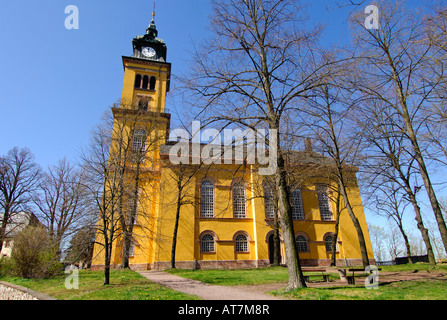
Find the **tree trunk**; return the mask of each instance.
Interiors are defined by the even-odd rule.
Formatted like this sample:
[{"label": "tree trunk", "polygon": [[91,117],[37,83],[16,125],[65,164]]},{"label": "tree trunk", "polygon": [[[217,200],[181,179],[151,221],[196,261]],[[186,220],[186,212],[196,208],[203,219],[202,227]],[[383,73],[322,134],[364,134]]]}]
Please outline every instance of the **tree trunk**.
[{"label": "tree trunk", "polygon": [[174,228],[171,252],[171,268],[174,269],[176,268],[175,263],[175,259],[177,240],[178,231],[181,205],[181,197],[182,191],[181,184],[181,180],[179,177],[178,188],[177,200],[176,215]]},{"label": "tree trunk", "polygon": [[412,145],[415,160],[418,162],[420,174],[424,183],[425,188],[431,205],[437,222],[443,244],[446,252],[447,252],[447,229],[437,197],[433,188],[423,156],[419,146],[418,140],[414,131],[411,117],[407,105],[407,98],[402,89],[402,82],[393,60],[391,57],[389,52],[387,51],[388,60],[391,67],[394,81],[402,110],[401,110],[396,106],[397,111],[400,113],[405,123],[407,133]]},{"label": "tree trunk", "polygon": [[423,223],[422,216],[420,210],[420,208],[417,203],[416,200],[414,193],[412,192],[408,194],[408,190],[407,193],[409,196],[415,212],[415,219],[417,223],[417,226],[420,232],[421,232],[422,238],[426,247],[428,257],[430,265],[435,265],[436,261],[434,255],[432,246],[430,240],[428,231],[425,227]]},{"label": "tree trunk", "polygon": [[105,239],[104,248],[105,252],[104,277],[104,281],[103,285],[109,285],[110,283],[110,267],[111,257],[111,253],[109,250],[109,245],[108,240],[106,235]]},{"label": "tree trunk", "polygon": [[281,262],[281,256],[280,252],[281,248],[280,243],[279,220],[278,215],[278,199],[277,192],[275,192],[274,195],[274,215],[273,228],[274,226],[273,233],[273,261],[272,266],[280,266]]},{"label": "tree trunk", "polygon": [[340,201],[341,195],[340,190],[340,186],[337,191],[336,208],[336,219],[334,235],[331,248],[332,248],[331,265],[332,266],[336,266],[336,247],[338,236],[339,230],[340,214],[341,216]]},{"label": "tree trunk", "polygon": [[339,182],[340,184],[340,189],[345,202],[346,208],[351,219],[357,232],[360,248],[361,253],[362,257],[362,261],[363,267],[367,267],[370,264],[366,247],[366,242],[364,236],[363,231],[358,220],[353,211],[352,207],[348,198],[346,189],[343,180],[342,182],[343,177],[341,177]]},{"label": "tree trunk", "polygon": [[273,261],[272,266],[280,266],[281,262],[281,258],[280,249],[281,248],[280,243],[279,223],[277,217],[274,222],[273,239],[273,251],[274,249],[273,256]]},{"label": "tree trunk", "polygon": [[275,176],[276,184],[278,192],[278,205],[280,216],[280,223],[283,234],[289,278],[288,285],[286,290],[291,290],[302,287],[306,287],[300,264],[298,251],[297,250],[294,231],[293,221],[291,212],[292,212],[285,175],[284,160],[280,152],[278,152],[278,167]]},{"label": "tree trunk", "polygon": [[411,259],[411,249],[409,241],[407,236],[403,228],[402,221],[399,221],[399,222],[398,226],[401,233],[404,239],[404,241],[408,258],[409,262],[410,263],[412,264],[413,263]]},{"label": "tree trunk", "polygon": [[132,198],[132,205],[129,215],[130,215],[128,220],[124,219],[123,229],[124,235],[122,268],[130,268],[129,260],[130,254],[130,250],[132,243],[133,228],[134,226],[137,213],[139,195],[138,194],[139,190],[140,176],[140,172],[142,160],[142,156],[138,152],[138,159],[136,165],[136,170],[134,178],[134,186]]}]

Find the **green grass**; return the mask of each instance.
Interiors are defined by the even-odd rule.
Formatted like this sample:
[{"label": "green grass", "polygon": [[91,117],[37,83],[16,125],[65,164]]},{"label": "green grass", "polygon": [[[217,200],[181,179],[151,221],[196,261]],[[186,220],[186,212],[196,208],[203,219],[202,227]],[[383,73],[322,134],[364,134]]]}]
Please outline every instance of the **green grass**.
[{"label": "green grass", "polygon": [[[447,278],[436,280],[432,279],[396,282],[388,284],[382,283],[378,289],[367,289],[362,286],[351,286],[316,288],[307,288],[299,289],[287,292],[283,289],[270,292],[270,294],[292,299],[309,300],[419,300],[430,299],[434,300],[439,299],[443,300],[447,299]],[[287,268],[279,267],[268,267],[270,268],[239,270],[190,270],[172,269],[166,271],[179,276],[196,280],[215,285],[237,286],[238,285],[253,285],[277,283],[286,283],[288,280],[288,275]],[[430,272],[447,272],[447,265],[439,265],[434,268],[426,264],[417,263],[413,265],[383,266],[381,272]],[[321,276],[316,278],[311,277],[310,281],[321,280]],[[334,274],[331,279],[339,279],[338,275]]]},{"label": "green grass", "polygon": [[447,285],[446,280],[418,280],[416,281],[398,282],[380,285],[378,289],[367,289],[363,287],[341,287],[319,288],[306,288],[298,289],[287,292],[283,290],[277,290],[270,293],[274,295],[292,299],[307,300],[443,300],[447,299]]},{"label": "green grass", "polygon": [[174,269],[166,270],[167,272],[183,277],[196,280],[210,284],[226,286],[249,285],[263,284],[287,282],[288,280],[288,273],[287,268],[279,267],[268,267],[270,268],[250,269],[237,269],[215,270],[192,270]]},{"label": "green grass", "polygon": [[[184,300],[197,299],[197,297],[181,293],[152,282],[132,270],[111,270],[111,285],[103,286],[103,271],[97,271],[79,270],[79,289],[69,290],[65,288],[65,274],[51,279],[26,279],[14,277],[0,277],[0,280],[9,282],[35,290],[63,300]],[[378,290],[372,289],[368,290],[362,286],[354,286],[315,288],[305,288],[286,292],[282,290],[271,291],[271,294],[293,299],[330,300],[394,300],[447,299],[447,281],[444,276],[443,279],[433,279],[396,282],[387,284],[381,283]],[[169,273],[215,285],[223,285],[230,286],[287,283],[288,279],[287,268],[279,267],[268,267],[270,268],[239,270],[184,270],[178,269],[168,270]],[[426,264],[391,266],[382,267],[382,272],[439,272],[447,273],[447,265],[438,265],[435,269]],[[321,280],[321,276],[310,280]]]},{"label": "green grass", "polygon": [[65,286],[65,281],[66,275],[59,276],[51,279],[26,279],[14,277],[1,277],[0,280],[16,284],[30,289],[36,291],[41,292],[61,300],[192,300],[197,299],[197,297],[181,293],[152,282],[135,272],[130,270],[111,270],[110,285],[103,286],[103,271],[97,271],[79,270],[79,289],[68,290]]}]

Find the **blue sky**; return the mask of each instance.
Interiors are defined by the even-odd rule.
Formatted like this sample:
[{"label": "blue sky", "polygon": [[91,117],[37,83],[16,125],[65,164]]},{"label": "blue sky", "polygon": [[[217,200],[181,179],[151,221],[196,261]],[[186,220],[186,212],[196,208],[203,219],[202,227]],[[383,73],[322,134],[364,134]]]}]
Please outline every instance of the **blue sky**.
[{"label": "blue sky", "polygon": [[[98,123],[104,111],[120,98],[123,78],[122,55],[132,55],[132,39],[137,35],[143,34],[150,21],[153,5],[151,0],[134,0],[130,2],[114,0],[102,1],[73,0],[67,1],[43,0],[39,1],[24,0],[20,1],[3,1],[0,10],[0,59],[3,67],[0,76],[0,155],[4,154],[14,146],[29,147],[42,167],[54,164],[63,157],[74,162],[81,148],[88,144],[91,129]],[[172,63],[172,73],[181,74],[188,69],[194,42],[199,43],[208,33],[209,0],[158,0],[156,4],[156,24],[160,36],[168,45],[168,61]],[[305,0],[310,24],[322,23],[327,27],[322,41],[333,44],[349,40],[349,30],[346,20],[352,8],[336,9],[336,4],[344,1],[321,0],[317,1]],[[79,8],[79,30],[67,30],[64,23],[67,16],[65,9],[70,4]],[[409,4],[419,6],[430,1],[411,0]]]},{"label": "blue sky", "polygon": [[[150,21],[153,4],[151,0],[135,0],[128,2],[113,0],[103,1],[72,0],[68,1],[42,0],[3,1],[0,11],[0,59],[2,66],[0,81],[0,110],[2,119],[0,129],[0,154],[4,154],[14,146],[29,147],[35,155],[37,162],[44,167],[54,164],[65,156],[70,160],[74,160],[81,147],[87,145],[91,128],[97,123],[105,110],[120,98],[122,88],[123,72],[121,56],[132,54],[132,38],[143,33]],[[173,64],[173,74],[181,74],[187,70],[193,46],[206,36],[210,11],[209,0],[158,0],[156,6],[156,24],[161,38],[168,44],[168,61]],[[334,0],[314,1],[307,0],[310,23],[322,23],[327,25],[324,41],[336,44],[340,41],[349,41],[349,31],[346,22],[349,9],[326,10],[326,7],[335,8]],[[69,5],[76,5],[79,9],[79,30],[67,30],[64,23],[67,16],[64,8]]]}]

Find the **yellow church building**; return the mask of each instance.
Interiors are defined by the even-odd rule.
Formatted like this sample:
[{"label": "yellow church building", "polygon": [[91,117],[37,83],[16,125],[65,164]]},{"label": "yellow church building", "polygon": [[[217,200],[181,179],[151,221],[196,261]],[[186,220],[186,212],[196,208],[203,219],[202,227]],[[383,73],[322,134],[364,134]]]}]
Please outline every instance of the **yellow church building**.
[{"label": "yellow church building", "polygon": [[[170,88],[171,64],[167,62],[167,46],[159,37],[153,18],[144,36],[133,38],[133,56],[123,56],[124,75],[123,88],[120,106],[112,109],[116,128],[126,127],[130,149],[145,149],[145,159],[138,164],[139,176],[137,215],[134,222],[129,262],[131,268],[138,270],[160,270],[170,268],[173,233],[178,214],[178,229],[175,259],[177,268],[199,269],[220,268],[253,268],[270,266],[273,259],[273,242],[275,210],[272,190],[266,185],[266,176],[260,175],[256,165],[235,161],[230,164],[173,164],[171,160],[174,142],[168,140],[171,116],[165,110],[166,96]],[[295,236],[301,264],[307,266],[329,266],[332,252],[331,245],[336,226],[335,182],[330,180],[331,162],[311,149],[308,142],[304,151],[293,151],[288,159],[290,170],[290,196],[293,213]],[[337,265],[361,265],[362,259],[356,230],[347,212],[343,210],[340,215],[336,253]],[[355,176],[356,168],[349,166],[351,174],[348,191],[351,202],[365,236],[369,258],[373,263],[373,254],[359,190]],[[114,243],[111,264],[116,267],[122,263],[122,237],[118,236]],[[102,245],[95,245],[92,265],[93,269],[104,268],[104,251]],[[281,263],[286,263],[284,245],[281,240]],[[181,206],[179,207],[179,185],[181,189]],[[306,174],[316,171],[322,174]]]}]

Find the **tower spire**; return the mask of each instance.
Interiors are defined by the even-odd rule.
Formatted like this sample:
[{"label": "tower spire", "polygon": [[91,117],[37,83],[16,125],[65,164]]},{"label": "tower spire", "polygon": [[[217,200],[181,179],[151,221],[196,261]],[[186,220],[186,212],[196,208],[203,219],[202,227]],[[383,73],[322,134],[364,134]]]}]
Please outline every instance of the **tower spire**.
[{"label": "tower spire", "polygon": [[152,19],[149,26],[146,30],[146,34],[150,36],[153,40],[154,39],[158,36],[158,32],[155,25],[155,1],[154,3],[152,15]]},{"label": "tower spire", "polygon": [[152,17],[151,24],[155,24],[155,3],[154,1],[153,8]]}]

